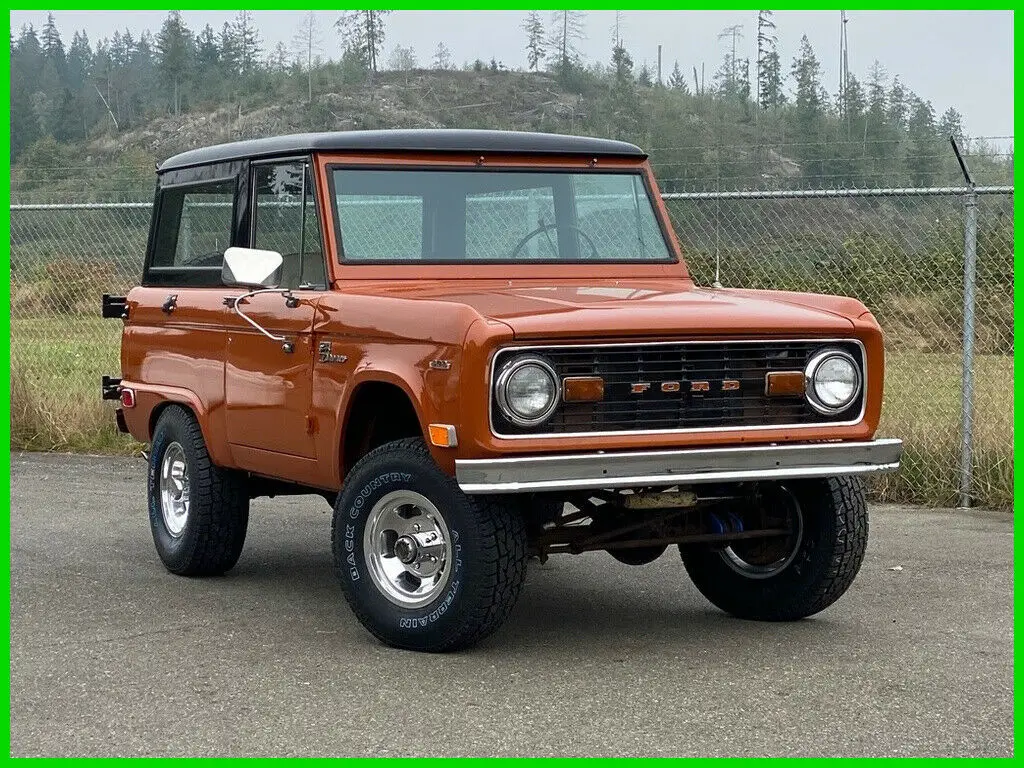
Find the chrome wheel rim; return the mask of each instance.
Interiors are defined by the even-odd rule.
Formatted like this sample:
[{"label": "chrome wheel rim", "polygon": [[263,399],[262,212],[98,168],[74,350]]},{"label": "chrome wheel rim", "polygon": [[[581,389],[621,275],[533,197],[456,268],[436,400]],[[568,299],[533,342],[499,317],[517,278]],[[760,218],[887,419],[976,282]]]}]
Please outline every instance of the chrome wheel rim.
[{"label": "chrome wheel rim", "polygon": [[[730,568],[748,578],[759,579],[766,579],[776,575],[789,566],[796,557],[802,543],[803,527],[802,509],[795,496],[786,487],[780,487],[779,504],[786,507],[783,511],[793,528],[793,532],[782,539],[768,540],[767,547],[764,540],[756,544],[746,542],[725,547],[720,552],[721,557]],[[766,547],[758,552],[758,546]],[[753,552],[759,556],[753,557]]]},{"label": "chrome wheel rim", "polygon": [[425,497],[413,491],[403,490],[389,493],[377,502],[371,510],[364,530],[363,543],[364,554],[371,579],[380,592],[391,602],[405,608],[415,608],[430,604],[445,588],[450,578],[451,564],[451,537],[445,522],[437,507]]},{"label": "chrome wheel rim", "polygon": [[172,537],[177,538],[181,536],[187,524],[190,506],[190,484],[184,450],[178,442],[172,442],[165,451],[161,463],[159,487],[161,511],[165,527]]}]

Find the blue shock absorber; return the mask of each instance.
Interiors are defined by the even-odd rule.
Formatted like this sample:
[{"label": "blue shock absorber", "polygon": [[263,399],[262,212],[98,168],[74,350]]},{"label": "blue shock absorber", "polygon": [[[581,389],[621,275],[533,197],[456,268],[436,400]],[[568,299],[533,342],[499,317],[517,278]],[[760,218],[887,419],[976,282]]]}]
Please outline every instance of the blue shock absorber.
[{"label": "blue shock absorber", "polygon": [[739,533],[743,532],[744,528],[742,520],[735,514],[729,511],[728,515],[730,526],[730,533]]}]

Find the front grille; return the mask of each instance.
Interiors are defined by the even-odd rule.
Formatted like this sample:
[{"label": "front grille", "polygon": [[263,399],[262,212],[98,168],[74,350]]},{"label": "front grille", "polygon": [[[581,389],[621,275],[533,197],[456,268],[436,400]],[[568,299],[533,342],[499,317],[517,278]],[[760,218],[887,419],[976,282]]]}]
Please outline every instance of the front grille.
[{"label": "front grille", "polygon": [[[850,353],[860,366],[863,380],[864,363],[861,345],[851,341],[779,341],[647,344],[591,346],[560,346],[540,349],[500,351],[495,361],[495,372],[513,358],[523,354],[536,355],[549,362],[559,376],[601,376],[605,382],[604,400],[596,403],[561,403],[553,418],[536,428],[519,428],[506,420],[492,398],[491,416],[496,434],[515,435],[732,428],[833,423],[854,420],[860,412],[865,389],[849,409],[839,414],[823,415],[812,409],[803,396],[767,397],[764,389],[768,371],[802,371],[811,355],[824,348],[840,348]],[[667,382],[669,392],[661,388]]]}]

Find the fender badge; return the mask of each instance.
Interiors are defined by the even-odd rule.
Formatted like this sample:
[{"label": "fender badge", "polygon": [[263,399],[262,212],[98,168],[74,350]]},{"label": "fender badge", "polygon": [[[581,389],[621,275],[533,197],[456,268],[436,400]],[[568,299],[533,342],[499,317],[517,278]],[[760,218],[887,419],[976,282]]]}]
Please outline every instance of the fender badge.
[{"label": "fender badge", "polygon": [[344,363],[348,359],[346,355],[336,355],[332,353],[332,343],[328,341],[319,342],[318,350],[319,356],[319,361],[323,363]]}]

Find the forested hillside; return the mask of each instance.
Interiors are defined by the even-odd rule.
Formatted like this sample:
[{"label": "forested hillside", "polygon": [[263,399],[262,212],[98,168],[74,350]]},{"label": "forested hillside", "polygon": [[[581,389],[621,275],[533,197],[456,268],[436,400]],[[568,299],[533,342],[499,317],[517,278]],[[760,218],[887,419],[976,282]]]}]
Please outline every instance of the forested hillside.
[{"label": "forested hillside", "polygon": [[[336,29],[317,29],[314,15],[303,17],[293,45],[266,49],[248,11],[219,28],[189,29],[178,12],[169,13],[159,31],[117,32],[111,38],[91,42],[83,31],[63,40],[51,15],[42,30],[26,25],[11,36],[11,154],[15,194],[45,188],[49,194],[72,192],[93,196],[116,196],[150,183],[153,163],[181,149],[217,142],[293,131],[401,127],[473,127],[583,133],[628,139],[650,150],[665,189],[723,189],[779,187],[922,186],[960,182],[960,177],[947,141],[950,134],[964,140],[961,115],[952,107],[940,114],[879,62],[860,78],[850,71],[839,94],[829,93],[822,81],[819,58],[805,38],[794,60],[780,61],[771,11],[758,14],[757,56],[752,61],[727,48],[719,69],[705,81],[693,66],[669,62],[661,82],[648,66],[635,66],[626,42],[614,33],[607,62],[586,61],[575,51],[583,17],[577,12],[525,15],[522,32],[525,68],[513,68],[492,59],[456,65],[442,42],[428,61],[420,61],[413,49],[387,45],[386,11],[343,12]],[[995,153],[976,139],[972,145],[978,177],[988,183],[1010,182],[1013,153]],[[318,56],[325,37],[340,35],[343,53],[337,61]]]}]

